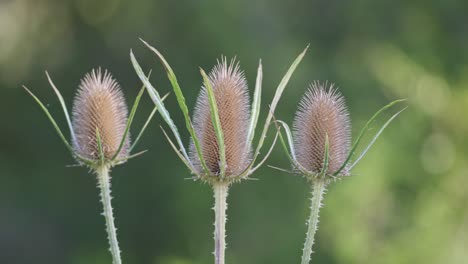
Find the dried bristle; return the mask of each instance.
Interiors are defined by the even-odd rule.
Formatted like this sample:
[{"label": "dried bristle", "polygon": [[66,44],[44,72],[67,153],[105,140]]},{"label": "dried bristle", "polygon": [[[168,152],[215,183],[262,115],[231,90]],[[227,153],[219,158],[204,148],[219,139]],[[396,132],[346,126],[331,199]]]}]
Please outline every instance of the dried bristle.
[{"label": "dried bristle", "polygon": [[[223,57],[213,69],[208,76],[214,93],[217,105],[222,129],[224,137],[226,164],[226,176],[235,176],[241,174],[247,167],[249,163],[251,155],[251,146],[247,146],[247,136],[250,116],[249,103],[249,97],[247,83],[243,73],[239,68],[239,64],[233,59],[228,66],[225,56]],[[196,103],[193,120],[196,134],[200,141],[203,156],[208,168],[212,174],[218,175],[220,171],[220,160],[219,149],[216,135],[213,126],[210,109],[208,96],[206,88],[202,87]],[[192,141],[190,155],[198,173],[203,171]]]},{"label": "dried bristle", "polygon": [[[333,84],[327,87],[327,83],[323,84],[317,82],[313,82],[301,101],[293,124],[294,132],[294,142],[297,161],[306,169],[310,172],[317,173],[321,172],[324,160],[326,135],[328,135],[329,147],[329,152],[328,173],[334,173],[340,168],[346,159],[350,149],[351,135],[351,131],[349,115],[343,98],[338,91],[334,88]],[[342,173],[347,174],[346,168]]]},{"label": "dried bristle", "polygon": [[[99,148],[97,134],[98,129],[105,159],[111,159],[117,152],[125,131],[128,112],[124,97],[119,85],[109,72],[98,69],[86,74],[79,85],[79,89],[75,98],[73,108],[73,122],[72,126],[76,136],[76,140],[73,144],[74,149],[79,155],[92,160],[99,160]],[[130,141],[129,136],[127,136],[121,151],[117,157],[124,158],[128,156]]]}]

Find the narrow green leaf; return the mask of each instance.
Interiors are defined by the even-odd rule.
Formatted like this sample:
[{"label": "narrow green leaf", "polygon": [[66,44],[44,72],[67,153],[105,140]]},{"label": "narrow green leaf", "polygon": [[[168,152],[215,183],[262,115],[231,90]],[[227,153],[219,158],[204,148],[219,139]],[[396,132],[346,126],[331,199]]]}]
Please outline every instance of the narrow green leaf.
[{"label": "narrow green leaf", "polygon": [[[38,104],[44,112],[55,129],[57,133],[65,145],[66,147],[70,152],[72,156],[84,164],[91,167],[96,163],[92,160],[90,160],[79,155],[79,154],[75,153],[71,145],[65,138],[65,137],[58,126],[56,122],[48,110],[40,100],[25,86],[22,87],[33,97],[33,98]],[[54,90],[55,90],[58,97],[62,99],[58,99],[63,101],[63,98],[59,92],[52,83]],[[67,113],[67,110],[65,104],[63,104],[64,108],[64,112]],[[72,136],[74,136],[74,133],[72,133]]]},{"label": "narrow green leaf", "polygon": [[22,87],[33,97],[33,98],[41,108],[44,112],[55,129],[57,133],[69,151],[74,155],[74,153],[73,149],[69,143],[64,136],[62,132],[54,119],[48,110],[40,100],[25,86]]},{"label": "narrow green leaf", "polygon": [[[275,137],[274,141],[266,155],[262,161],[253,169],[252,168],[254,164],[254,160],[252,160],[252,161],[248,167],[238,178],[242,179],[251,174],[256,170],[264,163],[271,152],[276,143],[278,137],[279,137],[283,147],[291,163],[292,164],[296,164],[296,163],[292,158],[289,153],[288,149],[284,140],[281,132],[281,128],[277,125],[276,125],[278,123],[275,119],[275,124],[277,129],[277,133]],[[285,130],[289,127],[283,122],[286,126]]]},{"label": "narrow green leaf", "polygon": [[248,131],[247,142],[248,142],[247,147],[250,147],[254,138],[256,128],[258,121],[260,111],[262,87],[262,83],[263,73],[261,60],[260,59],[257,74],[255,89],[252,105],[251,119],[250,122]]},{"label": "narrow green leaf", "polygon": [[274,141],[270,147],[267,153],[259,163],[254,167],[255,164],[253,160],[250,163],[247,167],[240,175],[236,176],[235,175],[235,180],[245,179],[250,175],[252,174],[264,164],[270,155],[276,143],[278,137],[281,137],[281,133],[278,131],[275,137]]},{"label": "narrow green leaf", "polygon": [[76,141],[76,137],[72,126],[71,120],[69,116],[69,113],[64,100],[61,94],[54,84],[52,80],[47,71],[45,71],[45,73],[50,84],[59,100],[61,105],[67,122],[70,132],[72,138],[72,142],[74,142]]},{"label": "narrow green leaf", "polygon": [[124,158],[116,159],[114,162],[114,163],[118,163],[125,162],[129,160],[137,157],[147,152],[149,150],[145,150],[138,152],[134,154],[128,156]]},{"label": "narrow green leaf", "polygon": [[157,107],[159,112],[173,133],[179,146],[180,150],[186,159],[189,160],[189,158],[185,148],[183,144],[179,133],[177,127],[171,118],[169,113],[165,107],[163,102],[159,94],[146,77],[136,59],[132,51],[130,51],[130,55],[132,64],[138,76],[143,83],[147,90],[151,98]]},{"label": "narrow green leaf", "polygon": [[190,117],[187,105],[186,104],[184,96],[181,89],[179,85],[175,74],[170,66],[160,52],[156,49],[140,38],[140,39],[149,49],[155,53],[162,63],[164,67],[166,70],[168,78],[169,79],[172,86],[178,102],[180,108],[184,116],[187,128],[189,131],[193,129],[191,124]]},{"label": "narrow green leaf", "polygon": [[[180,98],[183,102],[182,106],[183,105],[185,105],[185,100],[180,89],[180,87],[178,84],[176,76],[172,69],[161,53],[155,48],[147,43],[147,42],[140,38],[140,41],[152,51],[155,53],[162,63],[164,67],[166,70],[168,77],[171,82],[172,86],[180,91],[181,98]],[[185,106],[182,110],[183,112],[187,112],[188,114],[188,108]]]},{"label": "narrow green leaf", "polygon": [[284,130],[285,130],[288,142],[289,148],[291,155],[292,159],[296,160],[294,144],[291,131],[289,127],[284,121],[278,120],[277,121],[278,123],[283,126]]},{"label": "narrow green leaf", "polygon": [[186,103],[185,98],[179,85],[175,74],[169,64],[161,53],[155,48],[147,43],[147,42],[140,38],[140,41],[156,54],[166,70],[167,75],[176,96],[177,101],[182,112],[185,120],[186,128],[189,132],[192,139],[198,156],[201,164],[206,174],[210,174],[210,172],[203,157],[203,155],[198,137],[195,132]]},{"label": "narrow green leaf", "polygon": [[[157,111],[157,106],[155,106],[150,114],[147,119],[140,131],[138,135],[135,139],[129,150],[130,154],[132,151],[136,146],[143,134],[153,117],[154,115]],[[167,97],[170,94],[168,93],[162,97],[162,101],[164,101]]]},{"label": "narrow green leaf", "polygon": [[289,159],[293,166],[294,166],[299,170],[304,173],[309,173],[307,169],[302,166],[297,160],[295,152],[294,143],[291,131],[288,125],[284,122],[280,120],[275,121],[282,125],[286,133],[287,138],[290,151],[289,152],[288,152],[288,148],[283,138],[281,132],[279,136],[284,149],[287,154]]},{"label": "narrow green leaf", "polygon": [[404,111],[407,107],[404,108],[395,114],[390,118],[388,120],[380,129],[376,134],[368,145],[365,149],[354,162],[351,166],[350,164],[349,170],[352,170],[357,164],[364,156],[375,142],[377,139],[388,125],[392,122],[392,120],[396,118],[400,113]]},{"label": "narrow green leaf", "polygon": [[219,114],[215,96],[209,79],[203,69],[200,69],[201,75],[203,76],[205,87],[207,91],[210,106],[210,110],[213,127],[215,131],[218,143],[220,159],[220,176],[223,178],[225,175],[226,164],[225,149],[225,145],[223,132],[221,124],[219,117]]},{"label": "narrow green leaf", "polygon": [[295,173],[292,171],[277,167],[271,165],[267,165],[267,167],[283,172],[290,174],[291,174]]},{"label": "narrow green leaf", "polygon": [[144,151],[140,151],[134,154],[128,156],[126,159],[127,160],[137,157],[149,151],[147,150],[142,150]]},{"label": "narrow green leaf", "polygon": [[73,157],[79,161],[80,162],[90,167],[93,167],[96,163],[95,161],[85,158],[76,153],[72,153]]},{"label": "narrow green leaf", "polygon": [[66,168],[70,168],[79,167],[83,166],[83,164],[79,163],[75,164],[67,165],[65,165]]},{"label": "narrow green leaf", "polygon": [[[141,98],[145,90],[145,86],[143,85],[138,94],[135,100],[128,118],[125,130],[119,145],[118,149],[110,161],[114,161],[117,157],[121,151],[125,143],[126,138],[130,129],[132,123]],[[149,78],[151,74],[151,71],[150,71],[147,78]]]},{"label": "narrow green leaf", "polygon": [[281,97],[283,92],[291,77],[297,67],[303,58],[309,46],[309,44],[304,50],[294,61],[282,79],[276,90],[275,94],[270,107],[270,110],[265,123],[257,148],[254,154],[253,160],[255,160],[259,153],[262,147],[270,124],[273,117],[274,112]]},{"label": "narrow green leaf", "polygon": [[[186,104],[181,90],[178,84],[174,74],[171,68],[162,55],[154,48],[150,46],[150,45],[143,41],[152,51],[156,53],[162,62],[164,66],[168,72],[168,76],[173,87],[179,106],[181,109],[185,119],[186,123],[186,127],[189,132],[192,139],[198,156],[201,164],[206,174],[209,174],[210,172],[203,157],[199,140],[192,125]],[[137,73],[147,88],[150,95],[154,102],[157,106],[161,114],[173,132],[174,135],[185,158],[189,161],[189,158],[180,138],[180,135],[175,125],[170,117],[169,112],[165,109],[158,92],[156,90],[151,84],[147,78],[142,78],[142,72],[141,68],[133,54],[132,50],[130,53],[132,62]],[[161,101],[159,103],[156,101]]]},{"label": "narrow green leaf", "polygon": [[96,128],[96,135],[98,147],[100,162],[101,160],[101,165],[103,165],[105,161],[105,158],[102,144],[102,140],[100,134],[99,128],[97,126]]},{"label": "narrow green leaf", "polygon": [[251,173],[255,172],[257,169],[261,167],[270,155],[271,154],[273,149],[276,144],[278,137],[280,133],[278,130],[275,136],[274,140],[269,149],[267,153],[264,157],[261,162],[258,163],[256,167],[255,167],[249,172]]},{"label": "narrow green leaf", "polygon": [[195,169],[188,160],[186,160],[184,156],[179,152],[174,144],[163,128],[162,126],[161,128],[163,132],[163,133],[171,146],[178,156],[187,167],[192,173],[197,174],[197,173]]},{"label": "narrow green leaf", "polygon": [[369,119],[365,125],[361,130],[356,140],[353,145],[349,154],[347,158],[343,164],[338,171],[337,171],[332,175],[334,176],[338,175],[346,166],[349,162],[357,148],[362,138],[367,131],[368,131],[369,127],[378,116],[387,109],[400,102],[406,101],[406,99],[399,99],[401,100],[396,100],[391,102],[379,110]]},{"label": "narrow green leaf", "polygon": [[286,143],[281,132],[280,132],[279,136],[281,144],[283,148],[283,149],[287,156],[291,164],[295,164],[296,163],[293,159],[290,153],[290,151],[289,151]]},{"label": "narrow green leaf", "polygon": [[141,129],[138,135],[132,144],[129,150],[130,154],[136,146],[139,141],[141,138],[143,134],[146,129],[146,128],[149,124],[154,115],[157,111],[157,106],[155,106],[150,114],[147,119],[145,123]]},{"label": "narrow green leaf", "polygon": [[327,133],[325,136],[324,156],[323,167],[321,173],[320,172],[321,177],[325,177],[326,173],[327,174],[329,163],[329,138]]}]

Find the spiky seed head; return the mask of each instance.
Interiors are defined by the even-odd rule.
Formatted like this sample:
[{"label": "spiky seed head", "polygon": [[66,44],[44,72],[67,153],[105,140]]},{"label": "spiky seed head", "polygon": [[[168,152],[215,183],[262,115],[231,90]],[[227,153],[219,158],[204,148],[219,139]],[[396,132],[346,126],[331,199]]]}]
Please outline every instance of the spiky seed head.
[{"label": "spiky seed head", "polygon": [[[98,131],[101,142],[103,153],[106,160],[112,159],[118,149],[126,128],[128,111],[120,86],[107,70],[102,72],[100,68],[97,70],[93,70],[82,79],[76,96],[74,100],[72,115],[72,124],[76,139],[73,143],[73,147],[76,153],[88,159],[95,160],[99,160]],[[120,159],[128,156],[129,152],[130,141],[128,133],[122,148],[117,157]]]},{"label": "spiky seed head", "polygon": [[[349,114],[342,96],[332,84],[328,87],[328,83],[313,82],[301,101],[293,124],[294,134],[294,140],[297,162],[310,172],[315,173],[321,172],[324,160],[326,135],[328,135],[329,151],[328,173],[333,173],[339,170],[342,165],[345,161],[350,150],[351,134],[351,128]],[[346,167],[342,174],[347,174]]]},{"label": "spiky seed head", "polygon": [[[247,146],[247,136],[250,116],[248,88],[244,74],[239,68],[239,64],[233,59],[228,66],[225,56],[223,57],[213,69],[208,76],[215,96],[221,125],[224,137],[226,164],[226,176],[236,176],[241,174],[247,167],[251,158],[251,146]],[[208,94],[207,93],[206,87],[202,87],[196,103],[193,120],[196,135],[199,139],[203,156],[208,168],[212,175],[218,175],[220,171],[220,159],[218,143],[211,117]],[[193,165],[194,164],[198,174],[202,174],[203,170],[192,141],[190,154]]]}]

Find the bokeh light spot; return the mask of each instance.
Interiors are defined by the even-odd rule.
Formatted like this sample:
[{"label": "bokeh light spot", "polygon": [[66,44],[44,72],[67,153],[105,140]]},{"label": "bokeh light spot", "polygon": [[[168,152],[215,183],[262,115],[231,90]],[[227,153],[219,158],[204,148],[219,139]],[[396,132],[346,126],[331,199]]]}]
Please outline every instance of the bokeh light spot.
[{"label": "bokeh light spot", "polygon": [[449,87],[445,80],[442,79],[435,76],[428,75],[424,75],[417,81],[416,88],[416,101],[424,112],[431,115],[436,115],[442,113],[450,99],[450,94]]},{"label": "bokeh light spot", "polygon": [[455,156],[455,149],[454,145],[452,141],[447,135],[440,133],[434,133],[427,138],[423,144],[421,152],[421,160],[423,168],[428,172],[434,174],[438,174],[447,172],[454,164]]}]

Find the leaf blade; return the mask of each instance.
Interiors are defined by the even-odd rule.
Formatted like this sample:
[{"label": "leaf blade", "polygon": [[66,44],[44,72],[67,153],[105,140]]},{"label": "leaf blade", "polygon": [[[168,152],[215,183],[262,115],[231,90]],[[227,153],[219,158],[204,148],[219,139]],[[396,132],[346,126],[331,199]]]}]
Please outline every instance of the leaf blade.
[{"label": "leaf blade", "polygon": [[159,112],[163,118],[163,119],[168,125],[174,135],[179,146],[179,148],[182,153],[187,160],[190,160],[186,150],[183,144],[179,133],[177,127],[170,116],[169,112],[165,107],[163,102],[158,92],[149,81],[144,74],[142,69],[135,57],[132,51],[130,51],[130,55],[132,64],[138,76],[143,83],[147,89],[148,93],[150,97],[157,107]]},{"label": "leaf blade", "polygon": [[103,147],[101,138],[99,129],[100,128],[96,127],[96,135],[98,147],[99,154],[99,158],[102,166],[105,163],[105,159]]},{"label": "leaf blade", "polygon": [[169,80],[176,96],[177,101],[182,112],[185,120],[186,128],[190,134],[192,139],[198,156],[203,169],[207,175],[210,172],[203,157],[203,154],[201,150],[200,142],[196,134],[191,121],[187,105],[186,105],[184,96],[179,85],[175,74],[170,66],[163,56],[158,50],[147,43],[147,42],[140,38],[143,44],[147,46],[151,51],[156,54],[159,59],[162,63],[165,69]]},{"label": "leaf blade", "polygon": [[209,101],[211,117],[213,126],[216,136],[218,143],[220,159],[220,175],[222,178],[225,176],[226,164],[225,147],[224,136],[219,115],[217,104],[213,89],[210,81],[203,69],[199,69],[203,78],[207,92]]},{"label": "leaf blade", "polygon": [[261,100],[262,86],[263,72],[261,60],[260,59],[257,73],[256,84],[255,86],[254,97],[253,97],[251,118],[248,131],[247,142],[248,142],[247,147],[251,146],[254,138],[256,126],[257,126],[260,110]]},{"label": "leaf blade", "polygon": [[273,142],[264,158],[251,170],[251,173],[255,172],[258,169],[264,164],[272,152],[275,146],[280,132],[278,130],[273,141]]},{"label": "leaf blade", "polygon": [[269,113],[265,122],[263,130],[253,158],[255,160],[259,153],[263,145],[269,126],[273,117],[274,112],[283,92],[291,77],[294,72],[299,64],[302,60],[306,53],[308,49],[309,45],[306,47],[293,62],[286,73],[283,77],[280,83],[277,88],[273,99],[271,104]]},{"label": "leaf blade", "polygon": [[320,173],[321,177],[325,177],[325,176],[327,173],[329,165],[329,138],[327,133],[325,136],[324,157],[323,166],[321,173],[320,171]]},{"label": "leaf blade", "polygon": [[47,71],[45,71],[45,73],[49,83],[53,89],[55,93],[58,98],[65,116],[67,124],[69,128],[72,139],[72,142],[76,142],[76,138],[72,125],[71,120],[69,116],[68,110],[64,100],[63,97],[60,92],[56,87]]},{"label": "leaf blade", "polygon": [[350,165],[349,170],[352,170],[357,164],[364,156],[375,142],[377,139],[388,125],[401,113],[408,107],[406,107],[399,111],[390,118],[387,121],[380,129],[376,134],[368,145],[355,161]]},{"label": "leaf blade", "polygon": [[[125,143],[128,134],[139,104],[141,98],[145,90],[145,86],[143,85],[136,97],[127,121],[127,123],[121,141],[120,140],[119,146],[116,152],[111,159],[113,161],[115,160],[121,151]],[[148,79],[151,74],[151,70],[149,74],[148,75]]]},{"label": "leaf blade", "polygon": [[365,125],[361,130],[358,136],[358,137],[354,143],[347,158],[340,168],[333,175],[333,176],[337,176],[346,166],[349,162],[357,148],[361,140],[365,133],[368,129],[371,123],[373,123],[378,116],[387,109],[400,102],[406,101],[406,99],[398,99],[400,100],[395,100],[386,105],[380,109],[367,121]]},{"label": "leaf blade", "polygon": [[[141,129],[139,133],[135,139],[129,150],[129,153],[131,153],[133,149],[134,149],[144,133],[144,132],[155,114],[157,111],[157,106],[155,106],[150,114],[146,120],[146,121]],[[162,97],[162,101],[163,101],[168,97],[169,93],[168,93]]]},{"label": "leaf blade", "polygon": [[294,166],[303,173],[306,174],[310,174],[307,169],[302,166],[297,160],[295,153],[294,143],[291,131],[289,127],[284,121],[278,120],[276,122],[280,123],[283,127],[286,133],[287,138],[290,151],[291,154],[289,155],[287,147],[285,142],[283,138],[282,139],[282,135],[280,132],[280,140],[283,146],[283,148],[287,154],[289,159],[290,159],[291,164]]},{"label": "leaf blade", "polygon": [[192,166],[191,168],[190,162],[187,160],[185,158],[177,149],[176,147],[170,138],[167,134],[165,130],[161,127],[163,133],[168,141],[170,145],[184,164],[188,167],[190,171],[195,172],[195,168],[194,170]]},{"label": "leaf blade", "polygon": [[25,89],[41,108],[48,118],[50,122],[51,122],[57,133],[69,151],[74,155],[74,152],[72,147],[66,139],[58,125],[55,120],[50,113],[43,103],[25,86],[22,87]]}]

